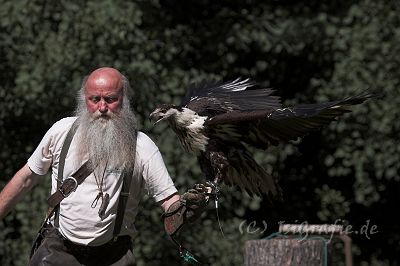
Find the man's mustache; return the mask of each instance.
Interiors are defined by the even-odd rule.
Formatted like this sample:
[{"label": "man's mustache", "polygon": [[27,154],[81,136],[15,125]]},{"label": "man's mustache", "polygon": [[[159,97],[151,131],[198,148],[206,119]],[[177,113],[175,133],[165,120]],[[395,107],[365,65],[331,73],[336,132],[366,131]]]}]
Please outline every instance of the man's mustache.
[{"label": "man's mustache", "polygon": [[104,113],[102,113],[98,111],[95,112],[91,114],[91,118],[94,120],[100,119],[104,119],[108,120],[114,118],[115,116],[114,114],[110,112]]}]

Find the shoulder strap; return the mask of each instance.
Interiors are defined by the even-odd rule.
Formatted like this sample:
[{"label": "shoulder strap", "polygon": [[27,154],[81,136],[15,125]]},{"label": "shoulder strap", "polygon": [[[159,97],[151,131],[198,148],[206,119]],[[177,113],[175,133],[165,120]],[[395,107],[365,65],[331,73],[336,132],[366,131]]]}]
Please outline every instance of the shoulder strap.
[{"label": "shoulder strap", "polygon": [[[118,204],[117,213],[114,228],[113,235],[114,239],[118,236],[121,230],[121,228],[123,220],[127,202],[130,192],[129,193],[131,181],[133,174],[133,168],[131,168],[123,172],[123,181]],[[135,163],[136,157],[136,149],[137,135],[137,131],[135,131],[135,136],[136,140],[134,146],[134,156],[133,160]]]},{"label": "shoulder strap", "polygon": [[58,176],[57,189],[59,189],[64,178],[63,179],[63,174],[65,163],[66,156],[67,154],[74,135],[75,134],[78,127],[78,119],[76,119],[68,132],[63,144],[62,149],[60,154],[58,170]]},{"label": "shoulder strap", "polygon": [[[64,172],[63,174],[64,169],[66,156],[68,152],[70,145],[78,127],[78,119],[76,119],[69,130],[63,144],[62,149],[60,154],[58,170],[57,183],[57,191],[59,190],[64,178]],[[56,207],[54,207],[55,215],[54,225],[58,228],[59,226],[59,205],[58,203]]]}]

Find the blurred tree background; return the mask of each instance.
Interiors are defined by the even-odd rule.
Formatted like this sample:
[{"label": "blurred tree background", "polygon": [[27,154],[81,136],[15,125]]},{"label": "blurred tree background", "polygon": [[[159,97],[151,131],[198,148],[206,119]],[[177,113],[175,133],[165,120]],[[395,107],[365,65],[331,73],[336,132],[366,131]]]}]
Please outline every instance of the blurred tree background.
[{"label": "blurred tree background", "polygon": [[[369,102],[353,108],[353,112],[320,131],[307,136],[303,141],[273,147],[265,152],[257,151],[257,159],[273,174],[279,177],[285,196],[284,203],[271,203],[264,199],[253,199],[233,188],[222,187],[219,215],[225,238],[221,234],[215,212],[211,207],[193,227],[184,229],[182,237],[187,247],[202,260],[215,265],[242,265],[245,240],[265,237],[278,230],[278,222],[299,223],[337,223],[352,226],[354,265],[398,265],[396,258],[400,252],[399,220],[394,215],[399,201],[400,135],[399,111],[400,101],[400,4],[397,0],[387,1],[360,0],[356,1],[299,1],[283,0],[265,1],[247,0],[243,1],[109,0],[88,1],[0,0],[0,97],[1,101],[0,118],[0,188],[4,187],[13,174],[24,164],[48,128],[60,118],[71,115],[75,107],[75,96],[83,77],[99,66],[112,66],[121,70],[130,80],[135,91],[134,105],[140,120],[141,130],[149,134],[158,145],[178,189],[182,191],[199,181],[201,175],[194,156],[184,152],[173,133],[163,125],[153,127],[146,118],[157,103],[178,103],[188,84],[205,79],[226,80],[240,76],[254,78],[265,87],[273,87],[286,105],[338,99],[372,87],[386,92],[384,99]],[[31,242],[44,216],[50,187],[48,175],[0,224],[0,265],[26,265]],[[136,222],[139,232],[133,248],[139,265],[183,265],[176,248],[165,235],[160,219],[161,209],[150,199],[145,198]],[[334,265],[343,265],[340,253],[335,259]]]}]

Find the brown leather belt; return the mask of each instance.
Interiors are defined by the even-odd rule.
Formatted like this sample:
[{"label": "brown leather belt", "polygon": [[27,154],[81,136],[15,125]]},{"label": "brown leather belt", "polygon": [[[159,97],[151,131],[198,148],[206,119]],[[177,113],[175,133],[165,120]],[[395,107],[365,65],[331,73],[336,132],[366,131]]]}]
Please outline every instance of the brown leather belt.
[{"label": "brown leather belt", "polygon": [[69,196],[72,192],[76,190],[77,186],[81,184],[92,171],[88,165],[88,162],[85,162],[75,173],[65,179],[64,179],[62,184],[57,191],[50,196],[47,201],[50,208],[54,208],[56,206],[65,198]]}]

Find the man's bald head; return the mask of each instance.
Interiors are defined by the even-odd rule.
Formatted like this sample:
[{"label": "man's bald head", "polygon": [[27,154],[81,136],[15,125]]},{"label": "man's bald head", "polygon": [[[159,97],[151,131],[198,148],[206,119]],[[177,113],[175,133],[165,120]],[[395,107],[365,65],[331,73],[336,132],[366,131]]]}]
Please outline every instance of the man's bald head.
[{"label": "man's bald head", "polygon": [[93,71],[88,77],[85,84],[85,90],[92,89],[106,89],[112,91],[117,91],[121,89],[122,89],[122,83],[123,77],[121,73],[117,70],[113,68],[107,67],[103,67]]}]

